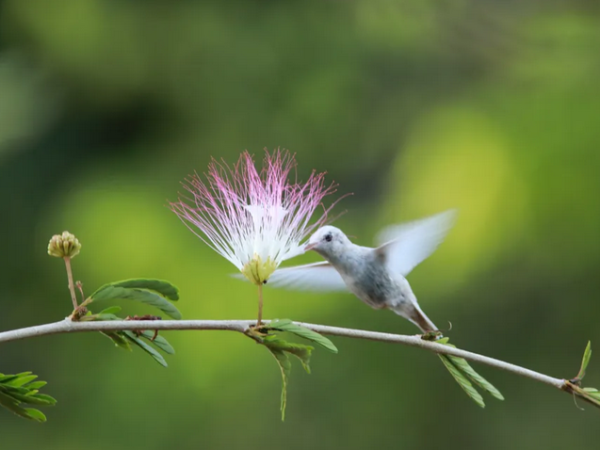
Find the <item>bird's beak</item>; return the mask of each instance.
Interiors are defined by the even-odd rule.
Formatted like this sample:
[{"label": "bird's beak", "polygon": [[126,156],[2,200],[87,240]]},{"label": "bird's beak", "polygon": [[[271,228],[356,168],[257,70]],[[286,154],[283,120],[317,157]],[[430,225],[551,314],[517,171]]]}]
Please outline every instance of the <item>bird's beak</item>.
[{"label": "bird's beak", "polygon": [[304,248],[305,252],[308,251],[312,250],[316,245],[316,243],[308,243]]}]

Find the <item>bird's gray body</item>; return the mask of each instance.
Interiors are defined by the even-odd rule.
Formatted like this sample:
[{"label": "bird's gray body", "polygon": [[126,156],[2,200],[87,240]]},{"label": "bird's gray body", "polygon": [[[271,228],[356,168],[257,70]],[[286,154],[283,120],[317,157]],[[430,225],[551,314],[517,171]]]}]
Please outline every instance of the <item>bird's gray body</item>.
[{"label": "bird's gray body", "polygon": [[384,257],[371,248],[359,246],[349,243],[343,255],[330,254],[317,250],[339,273],[350,291],[367,304],[376,309],[388,307],[390,302],[397,303],[406,303],[406,293],[403,285],[409,285],[404,278],[392,276],[386,268]]},{"label": "bird's gray body", "polygon": [[379,249],[359,246],[348,241],[344,246],[343,252],[331,252],[315,249],[322,256],[337,270],[347,287],[349,291],[365,303],[375,309],[389,309],[411,321],[424,332],[435,331],[436,327],[422,311],[418,305],[417,299],[413,292],[407,279],[399,274],[392,273],[388,267],[385,253]]},{"label": "bird's gray body", "polygon": [[375,248],[359,246],[351,242],[340,229],[330,226],[322,227],[311,236],[306,246],[306,250],[314,250],[327,261],[277,270],[268,281],[271,285],[304,290],[348,290],[374,309],[389,309],[412,322],[425,332],[432,331],[437,329],[420,308],[406,276],[414,267],[430,255],[439,245],[454,222],[455,211],[448,211],[415,222],[389,227],[380,234],[381,245]]},{"label": "bird's gray body", "polygon": [[[348,290],[374,309],[388,309],[409,320],[425,333],[437,331],[436,327],[422,311],[406,277],[415,266],[431,255],[442,241],[454,222],[455,211],[447,211],[436,215],[410,223],[389,227],[380,234],[379,246],[375,248],[364,247],[353,244],[340,229],[329,226],[322,227],[313,234],[306,245],[305,250],[314,250],[327,261],[275,270],[267,282],[271,285],[301,290],[336,291]],[[480,386],[501,401],[504,397],[495,387],[477,373],[464,359],[440,354],[439,356],[450,373],[470,397],[483,407],[484,403],[481,396],[467,379]]]}]

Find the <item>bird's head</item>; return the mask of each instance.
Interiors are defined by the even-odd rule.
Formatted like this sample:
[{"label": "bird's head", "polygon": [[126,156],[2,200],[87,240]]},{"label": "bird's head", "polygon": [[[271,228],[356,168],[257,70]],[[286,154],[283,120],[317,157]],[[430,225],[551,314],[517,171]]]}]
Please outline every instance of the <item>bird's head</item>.
[{"label": "bird's head", "polygon": [[305,247],[305,251],[314,250],[326,259],[329,260],[338,256],[345,250],[350,243],[350,241],[344,233],[338,228],[331,226],[324,226],[316,231],[309,239],[309,240]]}]

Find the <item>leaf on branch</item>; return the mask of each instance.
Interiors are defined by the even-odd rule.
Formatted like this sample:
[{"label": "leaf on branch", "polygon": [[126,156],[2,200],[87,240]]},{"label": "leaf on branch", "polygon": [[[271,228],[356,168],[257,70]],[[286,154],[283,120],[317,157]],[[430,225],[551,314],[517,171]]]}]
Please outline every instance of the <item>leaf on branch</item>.
[{"label": "leaf on branch", "polygon": [[162,336],[158,335],[153,339],[154,335],[154,331],[144,330],[141,336],[146,339],[152,342],[153,346],[154,345],[163,351],[168,354],[176,354],[174,349],[167,340],[167,339]]},{"label": "leaf on branch", "polygon": [[438,355],[447,369],[467,395],[481,407],[484,408],[485,404],[482,397],[472,385],[471,383],[451,361],[449,357],[445,355],[440,354]]},{"label": "leaf on branch", "polygon": [[[495,398],[499,400],[504,400],[503,396],[498,389],[473,369],[471,365],[463,358],[450,355],[444,355],[446,357],[441,359],[447,367],[447,363],[451,364],[464,376],[466,375],[468,381],[470,380],[469,384],[472,388],[471,382],[478,386]],[[457,347],[449,343],[449,338],[445,337],[435,341],[436,343],[445,345],[453,348]],[[477,400],[470,395],[461,382],[457,378],[457,381],[474,401],[479,404]],[[454,372],[448,369],[455,378],[456,379]],[[476,396],[481,397],[478,392]],[[439,354],[440,358],[443,356]],[[479,405],[483,407],[485,405]],[[476,393],[477,391],[473,388]]]},{"label": "leaf on branch", "polygon": [[56,400],[52,397],[48,395],[39,393],[39,389],[47,384],[42,381],[33,381],[38,377],[28,372],[24,372],[16,375],[6,375],[0,374],[0,405],[5,407],[18,416],[39,422],[46,422],[46,416],[40,411],[36,409],[23,407],[22,405],[28,405],[51,406],[56,404]]},{"label": "leaf on branch", "polygon": [[282,387],[280,404],[281,416],[282,421],[286,420],[285,419],[285,413],[287,402],[287,384],[289,376],[291,369],[291,363],[288,356],[284,351],[277,349],[269,348],[269,350],[276,360],[280,369],[282,378]]},{"label": "leaf on branch", "polygon": [[287,387],[289,375],[291,368],[291,363],[288,355],[292,355],[299,359],[306,372],[310,374],[310,358],[314,347],[306,345],[288,342],[272,332],[287,332],[308,340],[320,345],[333,353],[337,353],[337,349],[331,341],[323,336],[309,329],[295,324],[290,319],[278,319],[271,322],[267,325],[259,328],[255,327],[251,327],[246,330],[245,334],[260,344],[265,345],[277,361],[282,374],[282,385],[281,404],[282,422],[285,418],[285,412],[287,401]]},{"label": "leaf on branch", "polygon": [[167,281],[155,279],[132,279],[128,280],[125,280],[113,283],[111,285],[118,287],[143,289],[153,291],[170,300],[175,301],[179,300],[179,291],[177,287]]},{"label": "leaf on branch", "polygon": [[587,367],[591,359],[592,352],[591,347],[591,341],[588,341],[583,357],[581,365],[579,372],[576,377],[577,380],[582,381],[585,376]]},{"label": "leaf on branch", "polygon": [[[124,330],[122,331],[100,332],[113,340],[116,346],[126,350],[131,351],[131,341],[153,357],[158,363],[165,367],[169,366],[160,353],[156,351],[153,347],[142,340],[142,338],[147,340],[152,344],[163,351],[168,354],[174,354],[175,350],[165,338],[159,335],[155,335],[154,331],[146,330],[142,331],[139,336],[133,331]],[[125,320],[115,315],[110,313],[105,313],[106,309],[102,312],[94,316],[96,321]],[[151,328],[152,321],[148,321],[149,328]]]},{"label": "leaf on branch", "polygon": [[462,358],[448,355],[450,360],[454,365],[471,379],[471,381],[487,392],[495,398],[499,400],[504,400],[504,398],[500,391],[484,378],[474,370],[466,360]]},{"label": "leaf on branch", "polygon": [[119,312],[120,312],[122,308],[118,306],[112,306],[107,308],[106,308],[96,315],[99,315],[97,316],[104,315],[115,315]]},{"label": "leaf on branch", "polygon": [[271,350],[274,349],[283,351],[291,354],[300,360],[306,372],[310,374],[310,358],[314,348],[311,346],[289,342],[286,341],[274,335],[269,335],[264,338],[263,344]]},{"label": "leaf on branch", "polygon": [[177,308],[173,305],[160,293],[142,288],[132,288],[119,286],[117,284],[109,284],[105,285],[92,294],[90,298],[94,301],[115,300],[131,300],[141,302],[156,307],[172,318],[177,320],[181,319],[181,314]]},{"label": "leaf on branch", "polygon": [[112,332],[102,332],[100,333],[106,336],[112,340],[116,347],[123,349],[127,351],[132,351],[130,344],[126,337],[120,332],[110,331]]},{"label": "leaf on branch", "polygon": [[288,342],[274,335],[264,336],[261,343],[268,348],[268,349],[275,358],[279,366],[282,377],[282,387],[280,408],[282,421],[285,421],[285,413],[287,402],[287,386],[289,377],[291,370],[291,362],[288,355],[293,355],[299,359],[306,372],[310,374],[310,358],[313,347],[305,345]]},{"label": "leaf on branch", "polygon": [[273,321],[265,328],[277,331],[281,331],[288,332],[322,346],[324,348],[334,353],[338,353],[337,347],[327,338],[322,335],[307,328],[295,324],[289,319],[278,319]]},{"label": "leaf on branch", "polygon": [[138,346],[146,352],[155,359],[158,363],[164,367],[169,367],[162,355],[150,345],[145,342],[139,337],[135,335],[132,331],[122,331],[123,334],[132,342]]}]

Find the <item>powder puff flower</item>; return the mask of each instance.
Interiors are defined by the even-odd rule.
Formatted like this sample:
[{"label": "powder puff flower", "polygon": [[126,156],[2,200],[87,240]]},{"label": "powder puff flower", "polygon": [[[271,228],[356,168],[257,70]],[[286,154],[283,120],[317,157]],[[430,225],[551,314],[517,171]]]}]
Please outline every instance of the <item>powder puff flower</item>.
[{"label": "powder puff flower", "polygon": [[324,210],[320,218],[310,224],[311,216],[320,205],[324,197],[335,192],[335,184],[325,185],[323,173],[312,172],[305,183],[290,183],[287,178],[296,165],[294,155],[286,151],[277,150],[272,153],[266,151],[262,170],[258,173],[251,155],[246,150],[233,167],[213,160],[210,164],[204,181],[197,173],[186,179],[183,186],[192,196],[170,204],[171,208],[188,227],[193,232],[210,247],[236,266],[247,279],[259,287],[259,325],[262,312],[262,285],[283,261],[305,252],[300,242],[327,220],[327,214],[333,205]]}]

